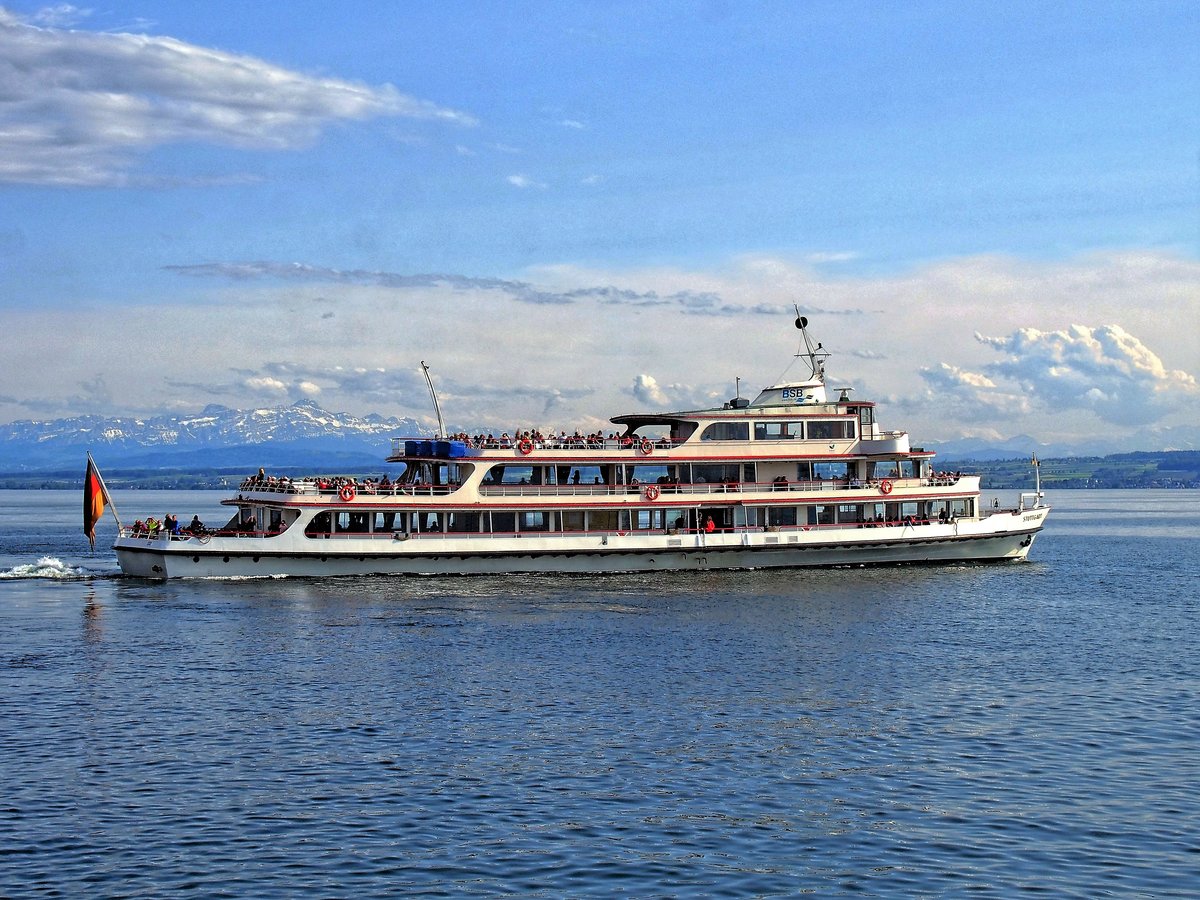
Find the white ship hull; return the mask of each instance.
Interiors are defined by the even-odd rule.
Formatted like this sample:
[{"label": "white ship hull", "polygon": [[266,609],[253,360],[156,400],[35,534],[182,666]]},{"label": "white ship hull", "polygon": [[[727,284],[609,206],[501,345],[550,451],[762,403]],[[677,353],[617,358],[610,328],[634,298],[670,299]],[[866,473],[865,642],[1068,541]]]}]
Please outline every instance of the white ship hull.
[{"label": "white ship hull", "polygon": [[323,540],[319,549],[285,535],[255,540],[251,549],[241,537],[165,539],[120,538],[115,547],[121,568],[126,574],[155,579],[186,577],[342,576],[380,574],[411,575],[468,575],[514,573],[555,573],[574,574],[1000,561],[1024,559],[1050,508],[1043,507],[957,523],[811,530],[751,531],[728,534],[627,534],[500,537],[425,536],[408,540],[338,537]]}]

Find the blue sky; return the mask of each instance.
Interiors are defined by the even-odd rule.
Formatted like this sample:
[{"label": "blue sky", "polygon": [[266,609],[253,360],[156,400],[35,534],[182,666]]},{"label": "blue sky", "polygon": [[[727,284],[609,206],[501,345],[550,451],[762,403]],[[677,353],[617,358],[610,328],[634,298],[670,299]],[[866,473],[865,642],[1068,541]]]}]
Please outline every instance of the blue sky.
[{"label": "blue sky", "polygon": [[0,362],[0,420],[264,405],[312,398],[334,411],[429,416],[418,365],[425,358],[441,380],[447,417],[465,426],[580,426],[634,409],[702,405],[778,378],[796,348],[790,305],[799,302],[832,352],[831,378],[885,404],[883,421],[926,440],[1017,435],[1110,448],[1197,446],[1200,312],[1200,23],[1194,3],[592,3],[284,4],[121,2],[98,8],[0,1],[0,319],[11,346]]}]

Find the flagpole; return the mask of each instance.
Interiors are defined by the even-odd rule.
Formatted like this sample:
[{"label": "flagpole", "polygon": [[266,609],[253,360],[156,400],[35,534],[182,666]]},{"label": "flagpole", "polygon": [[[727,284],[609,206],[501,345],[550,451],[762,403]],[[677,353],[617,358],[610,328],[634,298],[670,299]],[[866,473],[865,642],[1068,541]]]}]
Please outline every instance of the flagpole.
[{"label": "flagpole", "polygon": [[123,527],[118,514],[117,510],[98,467],[92,458],[89,450],[87,454],[88,461],[95,472],[101,488],[105,501],[112,511],[113,517],[119,529]]}]

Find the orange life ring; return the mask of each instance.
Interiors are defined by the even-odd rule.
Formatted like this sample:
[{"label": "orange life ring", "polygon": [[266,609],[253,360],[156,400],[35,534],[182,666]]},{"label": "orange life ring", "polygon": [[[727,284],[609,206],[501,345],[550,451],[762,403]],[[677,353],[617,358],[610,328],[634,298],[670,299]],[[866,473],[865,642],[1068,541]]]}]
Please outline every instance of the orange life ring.
[{"label": "orange life ring", "polygon": [[529,439],[523,438],[517,442],[517,450],[523,455],[527,455],[531,453],[533,449],[533,444]]},{"label": "orange life ring", "polygon": [[883,479],[879,486],[880,491],[885,495],[890,494],[893,489],[893,485],[891,481],[887,479]]},{"label": "orange life ring", "polygon": [[655,485],[650,485],[645,488],[644,494],[647,500],[654,501],[660,496],[660,489]]},{"label": "orange life ring", "polygon": [[356,491],[354,485],[347,484],[340,487],[338,493],[339,498],[344,502],[350,502],[356,497]]},{"label": "orange life ring", "polygon": [[640,445],[641,452],[645,455],[651,455],[653,452],[653,443],[648,439],[643,439]]}]

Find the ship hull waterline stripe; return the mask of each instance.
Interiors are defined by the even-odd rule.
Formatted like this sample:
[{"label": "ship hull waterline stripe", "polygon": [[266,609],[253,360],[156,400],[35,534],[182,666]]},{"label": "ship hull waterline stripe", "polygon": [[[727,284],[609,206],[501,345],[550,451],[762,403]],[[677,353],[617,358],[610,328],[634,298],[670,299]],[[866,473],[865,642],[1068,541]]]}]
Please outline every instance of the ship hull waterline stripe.
[{"label": "ship hull waterline stripe", "polygon": [[[372,564],[405,568],[393,574],[428,574],[412,567],[431,564],[430,574],[504,574],[505,569],[472,567],[470,563],[522,562],[519,572],[584,573],[568,566],[571,559],[597,559],[612,562],[629,561],[629,568],[611,568],[602,572],[638,571],[638,559],[654,565],[643,570],[656,571],[665,567],[655,561],[669,558],[676,563],[665,568],[692,569],[689,559],[708,569],[796,568],[832,566],[1005,561],[1022,558],[1041,528],[996,534],[857,543],[743,545],[642,548],[598,547],[589,549],[518,551],[474,551],[470,553],[410,551],[388,554],[348,551],[255,553],[251,551],[163,552],[148,548],[118,548],[132,557],[153,557],[170,566],[175,573],[177,564],[211,566],[226,558],[243,563],[253,559],[256,569],[253,574],[294,574],[305,578],[314,572],[270,572],[271,561]],[[150,571],[132,577],[163,578],[160,567],[154,565]],[[360,568],[331,574],[391,574]],[[969,555],[969,545],[992,548],[977,556]],[[539,570],[537,560],[554,560],[559,564]],[[778,558],[784,554],[801,558],[780,563]],[[735,565],[723,565],[720,560],[740,559]],[[948,554],[929,558],[922,551]],[[954,555],[955,549],[968,550],[966,555]],[[223,572],[203,577],[222,577]],[[828,560],[815,559],[824,556],[834,556]],[[802,556],[815,557],[806,563]],[[997,544],[1008,549],[995,550]]]}]

